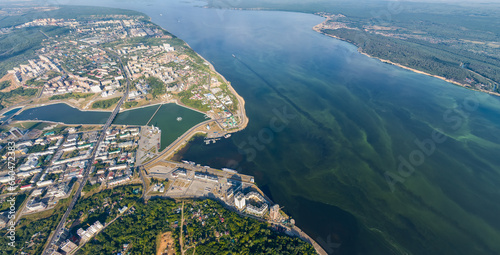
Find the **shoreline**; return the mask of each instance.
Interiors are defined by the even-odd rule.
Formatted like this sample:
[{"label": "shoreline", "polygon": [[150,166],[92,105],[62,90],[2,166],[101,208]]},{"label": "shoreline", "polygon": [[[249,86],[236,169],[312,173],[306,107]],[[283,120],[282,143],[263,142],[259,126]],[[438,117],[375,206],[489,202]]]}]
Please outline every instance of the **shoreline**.
[{"label": "shoreline", "polygon": [[[78,107],[72,104],[68,101],[60,100],[54,100],[54,101],[46,103],[27,104],[25,105],[13,105],[12,107],[6,108],[5,107],[5,112],[7,112],[16,108],[22,108],[21,112],[22,112],[28,109],[36,108],[51,105],[63,103],[73,108],[83,112],[107,112],[111,113],[113,111],[111,110],[101,110],[97,109],[91,110],[86,110]],[[0,113],[0,115],[3,114],[5,113]],[[2,111],[4,110],[3,108]]]},{"label": "shoreline", "polygon": [[[9,108],[2,109],[3,113],[0,113],[0,117],[5,115],[2,115],[8,112],[17,108],[21,108],[15,115],[21,113],[26,110],[46,106],[58,104],[65,104],[70,107],[78,110],[82,112],[107,112],[111,113],[111,110],[85,110],[78,107],[74,105],[67,101],[58,101],[60,100],[48,103],[35,104],[25,105],[19,106],[19,105]],[[148,107],[163,105],[170,104],[175,104],[181,107],[206,115],[206,113],[183,104],[179,100],[175,100],[166,102],[156,102],[152,104],[148,104],[122,110],[118,113],[128,112],[127,111],[135,110]],[[58,123],[66,125],[103,125],[101,124],[69,124],[61,122],[57,122],[45,120],[14,120],[17,121],[32,121],[47,122],[51,122]],[[249,118],[245,118],[246,122],[243,128],[235,130],[231,130],[229,133],[236,132],[241,130],[245,128]],[[229,86],[231,90],[235,90],[230,86]],[[237,93],[236,96],[241,98],[243,100]]]},{"label": "shoreline", "polygon": [[[33,122],[45,123],[54,124],[70,127],[75,127],[79,126],[86,127],[99,127],[103,125],[104,124],[69,124],[61,122],[54,121],[40,120],[15,120],[11,123],[17,124]],[[123,126],[136,127],[140,127],[140,125],[129,125],[115,124],[112,126]]]},{"label": "shoreline", "polygon": [[348,43],[356,47],[357,47],[357,51],[361,54],[373,59],[376,59],[384,63],[393,65],[412,72],[440,79],[444,81],[464,88],[469,90],[474,91],[485,93],[495,96],[499,96],[500,98],[500,93],[489,91],[484,90],[474,89],[465,84],[446,78],[441,76],[428,73],[424,71],[418,70],[407,66],[384,59],[377,57],[372,56],[367,53],[362,51],[359,47],[355,45],[351,42],[337,36],[329,34],[322,32],[319,26],[324,23],[321,23],[311,28],[315,31],[319,33]]},{"label": "shoreline", "polygon": [[[216,70],[214,66],[202,56],[197,52],[189,46],[189,44],[183,40],[187,46],[188,47],[194,51],[199,57],[207,63],[211,71],[215,72],[218,76],[219,75],[222,79],[227,85],[232,94],[237,98],[238,102],[238,110],[236,110],[240,113],[238,114],[241,118],[241,124],[236,130],[226,131],[229,133],[234,133],[242,130],[246,128],[248,124],[249,120],[248,116],[246,114],[245,105],[245,101],[236,91],[232,86],[230,82],[226,80],[226,78],[218,72]],[[160,26],[161,28],[165,30],[164,28]],[[178,101],[180,100],[175,100]]]},{"label": "shoreline", "polygon": [[[195,51],[196,54],[207,63],[210,69],[222,78],[222,79],[227,85],[232,94],[237,98],[238,102],[238,113],[234,115],[240,116],[241,122],[237,129],[226,131],[228,133],[234,133],[245,129],[248,124],[249,120],[246,114],[245,107],[245,102],[243,98],[236,91],[232,86],[230,82],[226,80],[226,78],[216,71],[212,64],[209,62]],[[26,110],[34,108],[57,104],[61,103],[78,110],[84,112],[106,112],[110,113],[114,110],[105,110],[99,109],[87,110],[79,107],[69,102],[69,100],[54,100],[53,102],[33,104],[21,105],[14,105],[10,107],[1,110],[0,116],[12,110],[18,108],[22,108],[15,115],[19,114]],[[147,107],[156,106],[166,104],[175,104],[184,108],[198,112],[206,115],[208,113],[193,108],[181,103],[179,99],[175,99],[164,102],[156,102],[152,104],[148,104],[121,110],[118,112],[126,112],[132,110],[139,109]],[[61,124],[70,125],[85,125],[83,124],[66,124],[61,122]],[[31,121],[43,121],[50,122],[52,121],[40,120],[28,120]],[[187,47],[192,48],[186,43]],[[99,123],[94,125],[100,125]]]},{"label": "shoreline", "polygon": [[[193,50],[198,56],[206,62],[211,71],[212,71],[222,79],[228,87],[229,91],[233,94],[238,102],[238,105],[233,115],[239,118],[239,124],[232,130],[224,131],[227,133],[234,133],[245,129],[249,123],[249,119],[246,113],[245,105],[246,103],[243,97],[238,93],[227,79],[217,71],[214,66],[197,52]],[[194,136],[200,133],[207,133],[202,130],[206,124],[215,122],[215,119],[208,119],[193,126],[178,138],[180,144],[175,144],[175,141],[168,145],[165,149],[160,152],[160,154],[167,153],[171,154],[189,143]],[[104,109],[85,109],[72,103],[68,100],[54,100],[53,102],[33,104],[28,104],[20,106],[16,106],[5,109],[5,113],[15,108],[22,107],[15,115],[17,115],[28,109],[58,104],[62,103],[83,112],[105,112],[112,113],[113,109],[108,110]],[[327,254],[319,244],[314,239],[310,237],[299,228],[295,226],[293,229],[295,235],[306,242],[310,243],[319,255]],[[206,115],[207,113],[192,108],[181,103],[179,99],[175,99],[175,102],[159,102],[121,110],[118,112],[125,112],[132,110],[148,107],[152,107],[170,103],[174,103],[182,107],[202,113]],[[62,122],[58,122],[41,120],[16,120],[16,122],[45,122],[58,124],[68,126],[76,126],[80,125],[85,126],[101,126],[104,124],[67,124]],[[256,183],[255,186],[265,197],[265,193],[261,191]],[[186,46],[192,49],[185,41]],[[139,125],[126,125],[129,126],[141,126]],[[151,17],[147,16],[151,22]],[[168,146],[173,146],[167,150]],[[166,157],[158,156],[162,159]],[[156,26],[161,27],[160,25],[155,24]],[[250,216],[242,216],[246,218]]]},{"label": "shoreline", "polygon": [[[236,112],[232,115],[238,117],[240,121],[239,125],[235,129],[229,130],[225,130],[221,127],[226,133],[235,133],[245,129],[248,125],[249,119],[246,114],[245,105],[246,102],[242,96],[238,94],[231,84],[224,76],[219,73],[211,63],[192,48],[188,43],[181,39],[184,42],[185,46],[192,50],[198,57],[204,61],[211,71],[220,77],[227,86],[229,90],[236,98],[238,105]],[[113,109],[108,110],[106,109],[94,109],[88,110],[71,103],[70,100],[54,100],[53,102],[22,105],[14,105],[11,107],[3,109],[4,113],[12,110],[19,107],[23,108],[14,115],[18,115],[28,109],[57,104],[62,103],[68,105],[68,106],[83,112],[106,112],[111,113]],[[120,110],[119,113],[142,108],[174,103],[179,106],[207,115],[207,113],[183,104],[178,98],[162,102],[155,102],[151,104],[141,105],[141,106]],[[211,118],[192,127],[182,135],[186,140],[190,140],[195,135],[201,131],[192,129],[202,123],[209,123],[216,120]],[[56,123],[64,125],[103,125],[101,124],[67,124],[63,122],[58,122],[43,120],[22,120],[24,121],[47,122]],[[143,14],[149,18],[149,21],[163,30],[169,33],[166,29],[151,21],[151,17],[150,16]],[[178,145],[171,148],[175,151],[184,146],[184,145]],[[160,155],[164,154],[165,150],[161,150]],[[17,122],[19,120],[13,120]]]}]

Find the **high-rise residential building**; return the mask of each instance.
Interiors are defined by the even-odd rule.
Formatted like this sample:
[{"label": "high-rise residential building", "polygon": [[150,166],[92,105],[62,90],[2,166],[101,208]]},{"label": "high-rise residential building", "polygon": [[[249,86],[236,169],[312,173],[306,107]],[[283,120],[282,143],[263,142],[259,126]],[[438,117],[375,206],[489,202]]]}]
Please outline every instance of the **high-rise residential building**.
[{"label": "high-rise residential building", "polygon": [[279,206],[280,205],[277,204],[273,205],[270,209],[270,216],[271,220],[276,221],[279,219],[280,214],[279,210]]},{"label": "high-rise residential building", "polygon": [[235,196],[235,205],[239,210],[243,210],[246,206],[246,200],[244,194],[240,192],[238,192]]}]

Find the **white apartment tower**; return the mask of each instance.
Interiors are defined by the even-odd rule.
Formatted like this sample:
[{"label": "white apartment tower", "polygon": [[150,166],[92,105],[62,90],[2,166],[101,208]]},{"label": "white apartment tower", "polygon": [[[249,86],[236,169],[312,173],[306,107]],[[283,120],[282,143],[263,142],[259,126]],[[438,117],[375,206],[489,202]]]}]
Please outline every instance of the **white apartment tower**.
[{"label": "white apartment tower", "polygon": [[238,192],[235,196],[235,205],[239,210],[243,210],[246,206],[246,202],[245,197],[242,192]]}]

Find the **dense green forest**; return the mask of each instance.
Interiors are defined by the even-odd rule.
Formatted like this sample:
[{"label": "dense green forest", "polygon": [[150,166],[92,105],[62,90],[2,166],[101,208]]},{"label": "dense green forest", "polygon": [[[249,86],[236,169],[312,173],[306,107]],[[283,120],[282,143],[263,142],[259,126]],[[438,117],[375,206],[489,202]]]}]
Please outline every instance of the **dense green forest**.
[{"label": "dense green forest", "polygon": [[93,103],[91,107],[95,109],[95,108],[106,109],[117,103],[119,100],[120,102],[121,97],[117,97],[113,98],[104,100],[100,100]]},{"label": "dense green forest", "polygon": [[[302,241],[298,238],[293,238],[276,232],[270,229],[267,223],[258,221],[247,217],[242,217],[235,213],[226,209],[216,202],[211,200],[204,200],[195,203],[187,204],[184,209],[184,214],[193,219],[188,220],[184,231],[185,239],[190,243],[194,243],[196,254],[232,254],[236,253],[243,254],[316,254],[312,246]],[[190,250],[186,252],[189,254]]]},{"label": "dense green forest", "polygon": [[[496,83],[500,81],[500,59],[496,59],[488,56],[475,54],[471,52],[449,49],[444,46],[427,43],[423,41],[413,40],[401,40],[374,34],[367,34],[359,30],[345,29],[323,30],[324,33],[333,35],[352,43],[360,48],[360,50],[374,57],[385,59],[422,71],[464,83],[466,78],[473,79],[488,86],[491,91]],[[495,81],[495,83],[490,82],[481,76],[483,76]]]},{"label": "dense green forest", "polygon": [[164,83],[159,79],[155,77],[152,76],[146,79],[147,82],[151,88],[150,94],[151,93],[153,97],[154,98],[155,98],[166,93],[166,87]]},{"label": "dense green forest", "polygon": [[[181,213],[182,203],[164,199],[149,200],[146,205],[139,199],[141,193],[137,191],[140,186],[131,185],[108,189],[79,201],[70,215],[69,220],[79,220],[70,231],[74,234],[79,227],[84,227],[98,220],[102,223],[108,222],[116,217],[118,208],[125,206],[133,209],[120,217],[81,249],[78,254],[110,254],[122,251],[124,244],[129,244],[127,254],[156,254],[158,237],[163,233],[171,231],[179,255],[179,244]],[[196,247],[196,254],[232,254],[236,253],[247,254],[315,254],[313,247],[297,238],[290,237],[271,230],[269,224],[245,217],[241,217],[225,208],[217,202],[208,199],[204,200],[189,200],[184,203],[184,214],[185,224],[183,228],[184,242],[188,254],[193,254],[192,248]]]},{"label": "dense green forest", "polygon": [[2,90],[11,86],[11,81],[8,80],[0,82],[0,90]]},{"label": "dense green forest", "polygon": [[[84,198],[79,200],[70,214],[68,219],[71,220],[84,219],[84,222],[90,222],[91,224],[97,220],[100,220],[103,224],[116,216],[118,207],[129,206],[140,198],[141,193],[137,191],[141,191],[141,186],[135,185],[130,185],[126,186],[121,186],[114,189],[107,189],[103,191]],[[111,204],[116,203],[115,208],[102,206],[104,202]],[[90,186],[87,182],[86,186]],[[90,191],[90,187],[86,190]],[[88,212],[92,210],[92,214]]]}]

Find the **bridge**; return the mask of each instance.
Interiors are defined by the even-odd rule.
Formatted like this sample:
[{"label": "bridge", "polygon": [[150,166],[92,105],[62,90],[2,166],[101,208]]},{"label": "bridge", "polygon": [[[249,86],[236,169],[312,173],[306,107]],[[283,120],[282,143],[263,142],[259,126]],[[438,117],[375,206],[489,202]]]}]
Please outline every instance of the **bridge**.
[{"label": "bridge", "polygon": [[59,243],[61,234],[64,230],[64,226],[71,211],[74,207],[78,199],[81,195],[81,192],[87,181],[92,168],[92,163],[94,162],[97,150],[100,144],[104,139],[106,135],[106,131],[111,125],[119,111],[121,106],[126,99],[127,98],[130,84],[130,80],[125,71],[121,60],[116,54],[113,54],[109,51],[111,55],[117,57],[120,63],[120,65],[125,76],[127,81],[127,86],[126,90],[124,94],[111,114],[103,127],[101,133],[97,142],[96,142],[90,157],[89,163],[86,167],[84,171],[82,179],[78,183],[78,188],[71,201],[66,211],[61,219],[58,224],[54,232],[49,237],[45,247],[42,253],[44,255],[49,255],[58,249],[57,243]]}]

